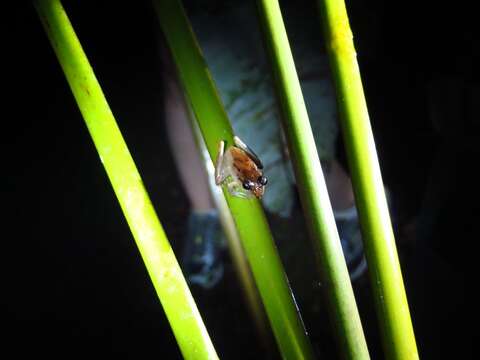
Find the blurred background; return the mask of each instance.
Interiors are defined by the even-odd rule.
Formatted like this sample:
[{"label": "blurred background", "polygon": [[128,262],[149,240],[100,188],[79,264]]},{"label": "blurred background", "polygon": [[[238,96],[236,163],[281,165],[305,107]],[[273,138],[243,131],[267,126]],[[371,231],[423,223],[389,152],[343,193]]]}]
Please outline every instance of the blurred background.
[{"label": "blurred background", "polygon": [[[169,360],[182,357],[67,83],[31,3],[26,0],[5,11],[3,57],[6,62],[2,128],[3,168],[2,181],[3,223],[0,300],[2,315],[1,352],[16,354],[15,358],[44,355],[53,358],[101,357],[142,358],[152,355]],[[385,185],[390,189],[396,238],[420,356],[426,359],[451,358],[473,358],[473,323],[475,300],[477,249],[480,190],[477,170],[480,121],[477,105],[480,98],[479,74],[474,59],[480,58],[472,9],[429,1],[416,4],[360,0],[347,4]],[[163,117],[162,70],[158,46],[160,27],[149,2],[62,1],[92,65],[141,174],[160,219],[177,254],[181,249],[189,208],[167,140]],[[328,358],[337,358],[308,241],[291,244],[291,232],[306,236],[299,202],[288,220],[269,214],[269,221],[307,329],[318,350]],[[194,295],[221,359],[267,358],[242,299],[231,262],[227,259],[225,277],[215,289],[192,288]],[[354,286],[372,358],[383,359],[368,279]],[[187,9],[195,12],[196,1],[187,1]],[[313,2],[301,0],[298,6]]]}]

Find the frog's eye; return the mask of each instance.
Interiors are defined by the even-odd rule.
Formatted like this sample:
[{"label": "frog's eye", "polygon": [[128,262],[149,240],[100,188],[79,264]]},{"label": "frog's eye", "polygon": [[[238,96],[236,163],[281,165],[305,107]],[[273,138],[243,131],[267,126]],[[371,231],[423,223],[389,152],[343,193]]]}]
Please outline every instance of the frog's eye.
[{"label": "frog's eye", "polygon": [[242,185],[243,185],[243,188],[247,190],[251,190],[254,186],[254,183],[250,180],[245,180]]},{"label": "frog's eye", "polygon": [[264,176],[260,176],[257,180],[258,183],[264,186],[266,185],[268,181],[266,177]]}]

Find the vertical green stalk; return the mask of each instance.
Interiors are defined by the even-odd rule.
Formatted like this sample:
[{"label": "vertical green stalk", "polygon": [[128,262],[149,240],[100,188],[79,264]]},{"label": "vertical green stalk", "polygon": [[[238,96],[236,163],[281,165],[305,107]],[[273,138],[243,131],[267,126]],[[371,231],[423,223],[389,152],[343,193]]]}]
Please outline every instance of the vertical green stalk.
[{"label": "vertical green stalk", "polygon": [[241,286],[244,298],[256,327],[261,342],[267,351],[271,345],[271,341],[270,327],[267,321],[265,312],[250,268],[233,218],[222,190],[215,184],[214,177],[215,169],[197,124],[192,123],[198,148],[201,151],[203,160],[209,177],[209,184],[212,196],[215,206],[218,210],[220,222],[228,243],[228,249]]},{"label": "vertical green stalk", "polygon": [[[234,219],[270,322],[282,356],[286,359],[313,359],[313,352],[294,301],[278,254],[276,249],[262,208],[258,200],[249,200],[232,197],[224,191],[229,206]],[[225,140],[229,146],[233,143],[233,132],[225,111],[222,105],[214,84],[190,26],[180,0],[155,0],[154,3],[163,31],[177,68],[180,80],[197,120],[211,158],[215,162],[220,141]]]},{"label": "vertical green stalk", "polygon": [[93,71],[65,12],[59,0],[38,0],[34,3],[46,32],[64,72],[94,142],[100,157],[140,251],[148,271],[185,359],[218,359],[217,355],[181,271],[171,247],[159,222],[135,165]]},{"label": "vertical green stalk", "polygon": [[371,280],[386,354],[389,359],[418,359],[418,354],[400,267],[379,165],[372,133],[357,60],[344,0],[321,0],[319,3],[325,29],[326,41],[328,48],[332,70],[334,74],[338,96],[342,127],[354,187],[356,202],[359,213]]},{"label": "vertical green stalk", "polygon": [[260,0],[259,5],[259,12],[266,38],[266,42],[270,51],[274,73],[277,83],[277,87],[284,115],[283,119],[292,156],[299,190],[303,207],[312,239],[322,270],[332,321],[335,327],[340,350],[345,358],[354,359],[368,359],[369,355],[349,276],[335,222],[311,127],[309,121],[287,36],[278,2],[274,0]]}]

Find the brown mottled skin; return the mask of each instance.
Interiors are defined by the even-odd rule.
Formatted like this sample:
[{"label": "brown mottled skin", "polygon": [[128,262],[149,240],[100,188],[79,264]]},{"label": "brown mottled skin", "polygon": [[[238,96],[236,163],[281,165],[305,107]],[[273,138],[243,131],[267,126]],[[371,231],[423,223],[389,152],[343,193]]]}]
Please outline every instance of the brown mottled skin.
[{"label": "brown mottled skin", "polygon": [[264,190],[264,186],[258,182],[259,177],[263,175],[262,170],[258,168],[257,164],[255,163],[245,151],[237,147],[233,146],[230,150],[233,160],[233,165],[237,171],[237,175],[239,179],[242,183],[246,180],[250,180],[254,183],[254,187],[250,191],[259,199],[263,196]]}]

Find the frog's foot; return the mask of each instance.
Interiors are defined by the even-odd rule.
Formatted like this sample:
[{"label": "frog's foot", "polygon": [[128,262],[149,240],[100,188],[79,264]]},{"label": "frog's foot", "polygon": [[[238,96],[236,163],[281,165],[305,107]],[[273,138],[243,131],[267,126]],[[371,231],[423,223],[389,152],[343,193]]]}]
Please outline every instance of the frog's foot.
[{"label": "frog's foot", "polygon": [[225,180],[222,169],[222,165],[224,157],[225,147],[225,141],[221,140],[219,143],[217,159],[216,158],[215,169],[215,181],[216,185],[219,185]]}]

